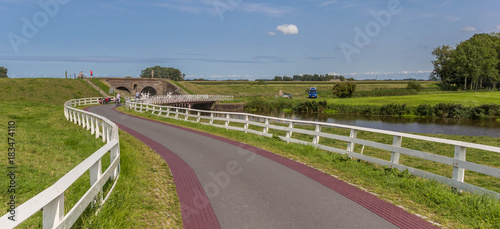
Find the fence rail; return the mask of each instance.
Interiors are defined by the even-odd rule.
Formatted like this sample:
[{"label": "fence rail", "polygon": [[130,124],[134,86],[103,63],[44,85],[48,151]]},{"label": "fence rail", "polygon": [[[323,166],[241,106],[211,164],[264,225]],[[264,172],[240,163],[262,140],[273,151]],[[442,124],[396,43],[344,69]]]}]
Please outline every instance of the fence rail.
[{"label": "fence rail", "polygon": [[139,100],[145,103],[154,104],[159,104],[180,103],[198,102],[203,101],[223,101],[232,100],[234,96],[218,95],[157,95],[153,96],[149,96],[148,98]]},{"label": "fence rail", "polygon": [[[284,141],[310,145],[331,152],[343,154],[376,164],[407,171],[413,175],[428,179],[432,179],[457,189],[473,193],[492,195],[496,198],[500,198],[500,193],[470,184],[464,182],[465,169],[493,177],[500,178],[500,169],[467,161],[466,160],[466,149],[477,149],[496,153],[500,153],[500,147],[490,146],[465,142],[383,130],[338,124],[287,119],[242,113],[209,111],[157,105],[141,102],[135,102],[127,101],[126,107],[141,112],[150,112],[156,115],[196,122],[209,125],[271,137],[270,130],[276,130],[284,132],[284,136],[277,136]],[[452,177],[450,178],[400,164],[400,155],[406,155],[451,166],[452,170]],[[412,139],[449,145],[454,152],[453,158],[426,152],[424,151],[402,147],[403,138]],[[384,135],[393,136],[392,144],[388,144],[357,138],[357,133],[363,131]],[[390,161],[362,154],[365,146],[383,150],[391,154]],[[320,144],[322,138],[340,141],[347,143],[346,148],[338,148]],[[322,132],[323,127],[346,129],[350,131],[348,136]],[[293,133],[299,133],[312,137],[312,141],[306,141],[292,138]],[[314,126],[314,131],[295,127],[295,125],[305,125]],[[355,144],[363,145],[361,152],[354,152]],[[231,126],[230,123],[238,123],[239,126]]]},{"label": "fence rail", "polygon": [[[87,207],[90,203],[99,204],[103,204],[110,195],[114,188],[119,176],[120,168],[120,157],[118,128],[116,124],[101,116],[75,108],[75,106],[95,104],[99,104],[99,98],[87,98],[67,101],[64,106],[64,114],[66,119],[81,126],[97,138],[101,138],[106,144],[91,155],[61,178],[54,184],[26,202],[15,208],[15,221],[9,219],[10,213],[6,214],[0,218],[0,224],[1,228],[13,228],[29,218],[38,211],[43,210],[43,228],[70,228],[76,221]],[[71,185],[89,170],[90,180],[90,187],[75,205],[65,215],[64,204],[64,193]],[[110,151],[110,164],[106,170],[102,173],[102,158]],[[109,180],[113,183],[106,196],[103,196],[103,187]]]}]

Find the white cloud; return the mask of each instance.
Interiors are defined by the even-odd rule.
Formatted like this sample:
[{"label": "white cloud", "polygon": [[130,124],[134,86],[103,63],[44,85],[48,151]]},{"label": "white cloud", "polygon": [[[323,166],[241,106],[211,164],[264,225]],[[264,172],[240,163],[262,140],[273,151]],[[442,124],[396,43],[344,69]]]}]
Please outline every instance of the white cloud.
[{"label": "white cloud", "polygon": [[469,32],[473,32],[477,31],[477,28],[473,27],[465,27],[460,30],[462,31]]},{"label": "white cloud", "polygon": [[238,10],[251,13],[261,13],[266,14],[270,16],[279,17],[286,13],[290,12],[291,10],[290,8],[286,7],[272,7],[265,5],[267,4],[246,3],[242,3],[242,4],[234,8]]},{"label": "white cloud", "polygon": [[500,30],[500,26],[499,24],[496,28],[496,30]]},{"label": "white cloud", "polygon": [[278,25],[276,29],[286,35],[294,34],[298,34],[298,27],[296,25],[292,24],[284,24],[282,25]]},{"label": "white cloud", "polygon": [[326,6],[334,4],[339,0],[331,0],[329,1],[323,2],[323,3],[318,6]]},{"label": "white cloud", "polygon": [[461,19],[462,18],[449,16],[445,18],[445,20],[453,22],[461,20]]},{"label": "white cloud", "polygon": [[274,32],[269,32],[268,35],[273,36],[277,34]]}]

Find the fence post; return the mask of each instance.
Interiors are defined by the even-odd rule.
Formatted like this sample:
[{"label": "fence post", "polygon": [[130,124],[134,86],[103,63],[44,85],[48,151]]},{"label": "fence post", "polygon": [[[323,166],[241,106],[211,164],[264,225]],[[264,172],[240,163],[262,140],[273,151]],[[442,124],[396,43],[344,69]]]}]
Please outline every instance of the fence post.
[{"label": "fence post", "polygon": [[350,152],[354,152],[355,143],[351,140],[355,138],[356,138],[357,134],[357,130],[353,129],[351,129],[350,134],[351,141],[348,144],[347,151]]},{"label": "fence post", "polygon": [[268,133],[269,129],[269,120],[267,117],[265,120],[265,126],[263,130],[263,133]]},{"label": "fence post", "polygon": [[209,124],[212,125],[214,120],[213,121],[214,115],[214,113],[210,113],[210,119]]},{"label": "fence post", "polygon": [[[290,121],[289,124],[289,128],[286,134],[286,138],[291,138],[293,133],[292,129],[294,128],[294,125],[292,121]],[[289,143],[289,141],[286,142]]]},{"label": "fence post", "polygon": [[59,196],[50,202],[50,203],[43,207],[43,228],[52,228],[56,225],[63,219],[64,215],[64,192]]},{"label": "fence post", "polygon": [[[247,130],[249,126],[249,122],[248,124],[249,120],[249,116],[247,115],[245,115],[245,120],[244,129]],[[247,131],[244,132],[247,133]]]},{"label": "fence post", "polygon": [[177,120],[178,116],[179,110],[176,106],[175,111],[175,117]]},{"label": "fence post", "polygon": [[[391,162],[395,164],[399,164],[400,154],[401,153],[396,152],[392,151],[394,152],[391,152]],[[393,146],[395,146],[400,147],[402,143],[402,136],[393,136]]]},{"label": "fence post", "polygon": [[96,134],[95,138],[99,138],[100,134],[99,120],[96,118],[95,121],[95,134]]},{"label": "fence post", "polygon": [[65,105],[64,110],[64,115],[67,120],[68,120],[69,116],[68,115],[68,110]]},{"label": "fence post", "polygon": [[76,112],[74,111],[72,111],[73,121],[74,124],[77,124]]},{"label": "fence post", "polygon": [[227,119],[225,123],[225,125],[226,127],[230,125],[229,124],[230,114],[226,114],[226,119]]},{"label": "fence post", "polygon": [[[100,178],[102,175],[102,161],[100,158],[95,164],[91,166],[89,170],[90,174],[90,186],[94,185]],[[96,201],[99,203],[102,203],[102,189],[101,189],[95,198],[93,203],[95,207]]]},{"label": "fence post", "polygon": [[93,135],[95,131],[94,124],[95,126],[95,121],[93,120],[98,119],[92,116],[90,118],[91,133],[91,135]]},{"label": "fence post", "polygon": [[[459,182],[463,182],[464,180],[465,169],[458,167],[458,162],[454,162],[453,165],[453,170],[452,179],[457,181]],[[457,146],[459,145],[455,146],[454,157],[455,160],[458,161],[465,161],[466,159],[466,148],[462,146]]]},{"label": "fence post", "polygon": [[81,113],[82,117],[82,128],[85,129],[87,124],[86,122],[87,120],[87,114],[83,113]]},{"label": "fence post", "polygon": [[102,141],[105,142],[106,142],[106,135],[107,135],[106,131],[107,127],[104,122],[104,121],[101,120],[102,125],[102,129],[101,134],[102,132],[101,136],[102,134]]},{"label": "fence post", "polygon": [[[110,163],[112,163],[115,159],[119,157],[120,151],[119,144],[118,144],[110,150]],[[121,165],[118,165],[118,166],[114,171],[112,176],[111,177],[112,180],[114,180],[116,179],[119,172],[119,166]]]},{"label": "fence post", "polygon": [[185,120],[188,120],[189,116],[189,109],[190,108],[186,109],[185,116]]},{"label": "fence post", "polygon": [[89,131],[91,127],[90,122],[90,121],[92,118],[92,116],[87,114],[86,117],[86,121],[87,131]]},{"label": "fence post", "polygon": [[[316,135],[313,137],[313,139],[312,143],[315,144],[319,144],[320,136]],[[320,125],[316,125],[315,132],[319,133],[320,131],[321,133],[321,127]]]},{"label": "fence post", "polygon": [[110,142],[112,135],[112,130],[113,132],[112,127],[113,126],[109,125],[107,127],[108,132],[107,141],[108,144]]},{"label": "fence post", "polygon": [[200,122],[201,117],[201,113],[199,110],[197,113],[197,118],[196,122]]}]

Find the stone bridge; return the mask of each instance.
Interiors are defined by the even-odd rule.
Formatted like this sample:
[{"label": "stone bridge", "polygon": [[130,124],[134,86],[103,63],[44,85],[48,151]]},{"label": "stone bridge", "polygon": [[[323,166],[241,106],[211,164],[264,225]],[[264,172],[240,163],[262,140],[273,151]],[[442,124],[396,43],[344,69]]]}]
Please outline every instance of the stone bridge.
[{"label": "stone bridge", "polygon": [[137,92],[148,93],[151,95],[167,95],[168,91],[175,95],[182,94],[181,90],[176,86],[172,83],[165,79],[156,79],[134,78],[99,78],[105,81],[114,88],[121,90],[130,92],[133,96]]}]

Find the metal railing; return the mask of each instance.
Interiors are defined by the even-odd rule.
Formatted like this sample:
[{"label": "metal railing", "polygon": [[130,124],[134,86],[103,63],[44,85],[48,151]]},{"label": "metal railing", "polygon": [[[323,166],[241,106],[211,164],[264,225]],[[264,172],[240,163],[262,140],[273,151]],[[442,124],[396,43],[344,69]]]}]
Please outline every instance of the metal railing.
[{"label": "metal railing", "polygon": [[[64,114],[66,119],[81,126],[97,138],[101,138],[106,144],[91,155],[61,178],[54,184],[14,209],[16,213],[14,220],[9,219],[10,213],[6,214],[0,218],[0,228],[12,228],[18,225],[39,211],[43,209],[43,228],[70,228],[77,220],[90,203],[97,204],[103,204],[110,195],[114,188],[118,179],[120,170],[120,155],[118,129],[117,125],[104,117],[78,109],[73,107],[81,105],[99,104],[99,98],[87,98],[67,101],[64,106]],[[64,204],[64,193],[71,185],[89,170],[90,178],[90,187],[75,205],[65,215]],[[106,170],[102,173],[102,158],[110,151],[110,164]],[[110,179],[113,183],[106,196],[103,198],[103,187]]]},{"label": "metal railing", "polygon": [[157,95],[153,96],[149,96],[148,98],[140,100],[141,101],[146,103],[155,104],[181,103],[197,102],[204,101],[225,101],[232,100],[234,96],[218,95]]},{"label": "metal railing", "polygon": [[[466,149],[477,149],[496,153],[500,153],[500,147],[489,146],[465,142],[384,130],[337,124],[320,122],[295,120],[242,113],[209,111],[158,105],[127,101],[126,107],[141,112],[150,112],[155,115],[196,122],[209,125],[270,137],[274,136],[268,132],[274,130],[281,131],[285,136],[277,136],[284,141],[310,145],[331,152],[342,154],[380,165],[407,171],[416,176],[428,179],[432,179],[457,189],[473,193],[492,195],[496,198],[500,198],[500,193],[470,184],[464,182],[465,170],[468,170],[494,177],[500,178],[500,169],[467,161],[466,160]],[[400,164],[400,154],[440,163],[452,167],[452,177],[450,178]],[[412,139],[449,145],[454,154],[453,158],[426,152],[421,149],[413,149],[402,147],[403,138]],[[388,144],[357,138],[357,133],[363,131],[392,136],[392,144]],[[365,146],[383,150],[391,154],[390,161],[362,154]],[[341,141],[347,144],[346,148],[338,148],[326,145],[320,143],[320,138],[324,138]],[[322,132],[323,127],[349,129],[349,136]],[[312,137],[312,142],[292,138],[294,132]],[[314,126],[314,130],[309,130],[302,128],[295,128],[294,125],[305,125]],[[356,143],[363,146],[360,153],[354,151]],[[230,123],[239,123],[240,126],[231,126]]]}]

